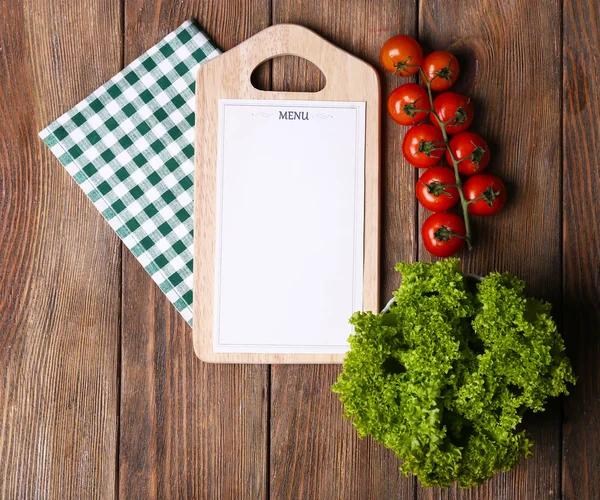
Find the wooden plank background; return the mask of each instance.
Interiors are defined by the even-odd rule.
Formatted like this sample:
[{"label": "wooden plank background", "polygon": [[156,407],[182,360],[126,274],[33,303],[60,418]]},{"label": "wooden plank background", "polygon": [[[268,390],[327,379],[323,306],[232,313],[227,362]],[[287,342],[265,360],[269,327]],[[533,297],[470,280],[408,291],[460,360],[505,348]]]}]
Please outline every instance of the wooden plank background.
[{"label": "wooden plank background", "polygon": [[[599,499],[600,493],[600,247],[599,97],[600,5],[594,0],[425,0],[406,2],[387,0],[180,0],[173,2],[154,0],[0,0],[0,498],[47,498],[400,499]],[[499,218],[476,220],[477,248],[463,259],[466,270],[480,274],[496,268],[516,273],[528,282],[530,293],[552,301],[580,381],[570,397],[552,403],[544,414],[529,415],[525,424],[536,440],[535,455],[512,472],[499,475],[476,489],[422,489],[414,479],[400,476],[395,457],[370,439],[358,440],[352,426],[342,419],[342,407],[329,389],[341,368],[329,366],[217,366],[201,364],[194,356],[189,328],[38,138],[36,133],[189,17],[197,20],[222,49],[228,49],[272,23],[291,22],[303,24],[379,68],[378,51],[388,37],[399,32],[417,36],[427,49],[449,49],[459,56],[462,72],[457,89],[473,97],[477,114],[474,126],[494,148],[490,169],[507,181],[511,201]],[[400,283],[392,265],[399,260],[429,259],[417,236],[426,213],[413,200],[416,171],[402,160],[400,148],[403,131],[383,113],[382,300]],[[310,90],[323,84],[318,70],[302,61],[282,57],[258,69],[255,84],[271,90]],[[381,72],[384,99],[403,80]]]},{"label": "wooden plank background", "polygon": [[[485,171],[499,175],[507,185],[511,199],[499,217],[471,217],[476,236],[475,247],[463,264],[470,273],[481,274],[497,269],[514,273],[527,282],[528,292],[559,306],[561,299],[560,277],[561,261],[561,41],[560,36],[561,14],[559,0],[549,0],[465,2],[461,0],[422,0],[419,19],[419,38],[427,48],[446,47],[458,57],[465,72],[459,78],[456,89],[472,98],[476,108],[476,116],[473,127],[485,137],[492,151],[492,159]],[[525,425],[535,442],[535,458],[523,462],[510,473],[498,475],[477,488],[464,492],[454,486],[444,491],[434,488],[419,491],[417,499],[456,498],[490,499],[503,498],[549,499],[560,497],[560,463],[561,459],[560,406],[552,401],[544,414],[527,419]],[[421,243],[419,250],[420,260],[432,260]],[[429,215],[422,208],[419,212],[419,224]]]},{"label": "wooden plank background", "polygon": [[[0,429],[0,498],[66,498],[94,491],[108,499],[115,495],[118,442],[118,403],[121,245],[117,236],[64,171],[36,133],[99,86],[121,68],[120,4],[112,0],[82,0],[69,6],[56,0],[15,2],[3,0],[0,4]],[[103,53],[97,52],[97,33],[103,33]]]}]

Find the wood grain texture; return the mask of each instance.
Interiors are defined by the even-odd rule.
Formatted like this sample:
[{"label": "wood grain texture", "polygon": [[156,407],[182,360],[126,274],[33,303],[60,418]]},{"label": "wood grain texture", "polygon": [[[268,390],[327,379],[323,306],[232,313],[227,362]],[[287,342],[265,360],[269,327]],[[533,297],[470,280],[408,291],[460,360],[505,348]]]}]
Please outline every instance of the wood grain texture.
[{"label": "wood grain texture", "polygon": [[[380,210],[379,147],[380,129],[379,125],[380,95],[378,76],[373,67],[335,46],[313,32],[299,25],[280,24],[266,29],[218,58],[201,67],[198,72],[196,98],[196,151],[203,151],[195,159],[194,221],[194,319],[194,346],[196,354],[205,362],[279,363],[342,363],[345,354],[312,353],[308,354],[214,352],[215,326],[215,271],[219,257],[216,250],[217,230],[217,183],[219,100],[226,99],[333,101],[366,102],[364,150],[364,231],[368,236],[364,242],[363,308],[368,311],[379,311],[379,229]],[[311,61],[325,73],[328,82],[322,90],[312,93],[301,93],[257,90],[251,83],[251,74],[262,62],[285,54],[298,56]],[[261,297],[268,303],[269,297]]]},{"label": "wood grain texture", "polygon": [[[260,499],[267,496],[267,456],[268,367],[248,365],[213,366],[201,363],[193,354],[191,330],[131,254],[124,248],[123,263],[122,375],[119,490],[121,498],[153,498]],[[125,7],[125,64],[145,51],[187,19],[196,18],[220,48],[229,49],[267,26],[271,20],[269,1],[165,2],[158,1],[127,1]],[[264,72],[257,76],[266,87],[269,83],[269,74]]]},{"label": "wood grain texture", "polygon": [[[82,1],[71,5],[61,1],[1,1],[0,6],[0,289],[0,498],[114,498],[115,490],[118,385],[117,376],[120,300],[120,241],[38,136],[38,132],[113,75],[120,68],[119,2],[114,0]],[[96,52],[98,31],[103,34],[104,52]]]},{"label": "wood grain texture", "polygon": [[[341,368],[333,366],[302,366],[276,365],[272,367],[271,415],[270,494],[273,499],[413,499],[413,480],[402,477],[397,469],[399,464],[391,452],[375,444],[371,439],[359,440],[353,427],[342,416],[344,409],[330,389]],[[380,47],[386,39],[398,32],[413,33],[416,23],[415,4],[403,4],[400,9],[396,1],[371,2],[367,0],[352,2],[328,0],[317,3],[307,1],[275,0],[273,4],[273,23],[289,22],[301,24],[315,31],[337,45],[377,67]],[[415,253],[413,235],[415,206],[414,194],[405,188],[414,183],[414,169],[400,160],[400,135],[385,113],[382,125],[382,242],[381,295],[387,298],[398,285],[398,277],[392,270],[395,261],[414,259]],[[273,59],[273,90],[287,90],[298,88],[315,91],[323,84],[317,71],[309,65],[290,58]],[[395,77],[380,73],[383,100],[400,81]]]},{"label": "wood grain texture", "polygon": [[[463,268],[468,272],[484,275],[495,269],[512,272],[526,281],[528,294],[548,300],[555,305],[554,314],[560,318],[561,242],[561,6],[558,0],[509,1],[499,0],[476,2],[457,0],[421,0],[419,12],[419,39],[428,50],[447,50],[456,54],[461,64],[461,74],[455,90],[473,98],[476,116],[472,129],[479,132],[490,145],[492,160],[486,171],[500,176],[507,186],[509,197],[507,205],[497,217],[471,217],[475,238],[475,250],[462,253]],[[550,404],[545,413],[525,415],[525,427],[536,442],[533,459],[523,460],[513,472],[499,474],[479,488],[467,491],[430,489],[418,491],[418,498],[492,498],[496,499],[531,498],[556,498],[560,496],[560,405],[555,401]],[[432,260],[420,242],[419,260]],[[420,224],[430,214],[420,209]]]},{"label": "wood grain texture", "polygon": [[563,216],[563,327],[568,351],[579,379],[570,396],[565,400],[563,423],[563,499],[568,500],[590,500],[600,498],[600,372],[597,368],[600,364],[600,218],[600,127],[597,120],[600,115],[600,98],[597,90],[600,85],[600,67],[597,62],[600,51],[600,4],[595,0],[566,0],[564,4],[563,29],[563,121],[564,125],[563,172],[563,191],[564,195]]},{"label": "wood grain texture", "polygon": [[[380,44],[396,32],[417,35],[415,3],[326,0],[272,0],[242,1],[79,0],[0,0],[0,427],[0,498],[113,498],[133,498],[410,499],[414,498],[549,499],[560,497],[560,428],[557,406],[527,421],[537,441],[535,458],[473,490],[418,490],[398,473],[394,456],[368,439],[359,441],[330,388],[340,368],[324,366],[274,366],[270,383],[268,366],[203,366],[192,354],[191,332],[130,253],[123,250],[122,379],[120,461],[117,465],[118,353],[121,248],[117,237],[37,137],[38,131],[116,73],[121,67],[121,35],[125,40],[125,60],[129,62],[185,20],[195,16],[220,46],[227,49],[274,22],[299,22],[376,66]],[[517,273],[528,281],[530,292],[563,305],[563,332],[580,381],[564,401],[562,498],[573,500],[600,498],[599,409],[600,382],[596,368],[600,359],[598,329],[600,324],[599,229],[598,63],[600,11],[596,0],[505,1],[421,1],[419,36],[432,48],[450,48],[458,53],[464,71],[458,88],[474,96],[478,117],[474,126],[494,148],[490,170],[509,181],[510,204],[499,218],[475,221],[477,248],[464,259],[467,270],[481,273],[497,267]],[[416,258],[414,170],[399,159],[403,129],[383,119],[382,300],[398,285],[399,278],[391,269],[395,261]],[[320,80],[304,63],[283,59],[273,63],[273,89],[317,88]],[[404,80],[382,74],[383,97]],[[271,84],[268,66],[258,78],[265,89]],[[121,32],[121,5],[125,7],[125,32]],[[564,126],[561,188],[561,122]]]}]

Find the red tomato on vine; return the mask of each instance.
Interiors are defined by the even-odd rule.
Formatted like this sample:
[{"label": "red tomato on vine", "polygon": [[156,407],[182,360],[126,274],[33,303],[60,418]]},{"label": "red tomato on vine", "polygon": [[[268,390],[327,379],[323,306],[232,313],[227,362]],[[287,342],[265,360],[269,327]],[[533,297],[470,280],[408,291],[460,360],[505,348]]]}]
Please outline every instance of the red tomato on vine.
[{"label": "red tomato on vine", "polygon": [[423,207],[433,212],[440,212],[448,210],[454,206],[459,200],[459,193],[456,184],[455,174],[450,168],[442,166],[437,166],[429,169],[419,178],[416,184],[416,196]]},{"label": "red tomato on vine", "polygon": [[443,136],[440,130],[429,124],[419,124],[409,129],[405,136],[402,147],[404,156],[409,163],[418,168],[425,168],[430,167],[438,163],[443,156],[445,151],[445,146]]},{"label": "red tomato on vine", "polygon": [[456,81],[459,75],[459,65],[455,56],[448,52],[444,51],[435,51],[425,57],[422,67],[426,78],[430,83],[431,89],[436,92],[442,92],[451,88]]},{"label": "red tomato on vine", "polygon": [[420,85],[413,83],[407,83],[395,89],[389,96],[387,105],[389,114],[393,120],[402,125],[410,126],[419,123],[427,118],[430,107],[428,95],[426,89]]},{"label": "red tomato on vine", "polygon": [[409,76],[415,74],[419,69],[423,62],[423,52],[421,47],[417,41],[406,35],[396,35],[387,40],[382,47],[380,54],[380,59],[385,69],[390,72],[402,76]]},{"label": "red tomato on vine", "polygon": [[452,213],[442,212],[433,214],[424,222],[421,233],[424,245],[428,252],[437,257],[448,257],[458,252],[464,248],[466,242],[465,238],[465,225],[463,219],[457,215]]},{"label": "red tomato on vine", "polygon": [[467,131],[455,135],[449,142],[449,149],[446,153],[446,159],[451,166],[452,160],[450,150],[458,162],[458,169],[461,174],[466,175],[472,175],[476,173],[480,173],[488,164],[490,160],[490,153],[489,148],[485,140],[476,133]]},{"label": "red tomato on vine", "polygon": [[470,177],[463,186],[464,195],[468,203],[468,212],[474,215],[483,216],[493,215],[500,211],[504,207],[507,198],[506,189],[502,181],[497,176],[486,174],[481,174]]},{"label": "red tomato on vine", "polygon": [[[439,119],[445,124],[447,134],[455,134],[467,130],[470,126],[474,117],[474,110],[469,98],[454,92],[446,92],[437,96],[433,102],[433,108]],[[441,128],[435,116],[432,113],[431,120],[436,127]]]}]

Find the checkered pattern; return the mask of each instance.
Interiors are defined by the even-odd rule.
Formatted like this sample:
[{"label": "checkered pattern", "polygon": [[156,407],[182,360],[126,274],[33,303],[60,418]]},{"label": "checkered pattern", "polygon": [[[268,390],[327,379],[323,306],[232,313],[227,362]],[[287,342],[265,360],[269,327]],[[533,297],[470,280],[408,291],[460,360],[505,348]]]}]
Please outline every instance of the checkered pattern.
[{"label": "checkered pattern", "polygon": [[220,52],[191,21],[187,21],[76,106],[40,132],[40,136],[155,281],[188,323],[192,324],[193,206],[194,102],[195,77],[199,64],[217,56]]}]

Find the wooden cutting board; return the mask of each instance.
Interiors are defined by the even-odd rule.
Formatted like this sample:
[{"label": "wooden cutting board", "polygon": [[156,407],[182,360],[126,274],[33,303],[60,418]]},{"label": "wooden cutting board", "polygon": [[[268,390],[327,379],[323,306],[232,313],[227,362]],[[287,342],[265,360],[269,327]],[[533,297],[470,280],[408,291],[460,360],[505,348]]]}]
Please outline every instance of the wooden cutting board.
[{"label": "wooden cutting board", "polygon": [[[305,28],[297,25],[282,24],[270,27],[201,67],[197,74],[196,107],[194,262],[194,349],[203,361],[231,363],[342,363],[345,353],[339,338],[349,332],[350,301],[360,309],[377,311],[379,306],[380,175],[379,171],[380,89],[377,72],[369,65]],[[251,83],[251,73],[263,62],[279,55],[295,55],[311,61],[323,71],[327,82],[322,90],[314,93],[258,91]],[[286,147],[279,171],[268,170],[279,163],[270,151]],[[315,154],[305,168],[292,169],[295,159]],[[274,269],[287,251],[294,260]],[[358,270],[349,263],[359,255]],[[253,226],[246,239],[241,239],[249,226]],[[293,229],[281,221],[295,221]],[[320,215],[315,216],[314,206],[321,207]],[[339,260],[329,253],[339,251]],[[359,291],[359,301],[350,298]],[[322,267],[321,275],[311,274]],[[304,236],[292,242],[296,234]]]}]

